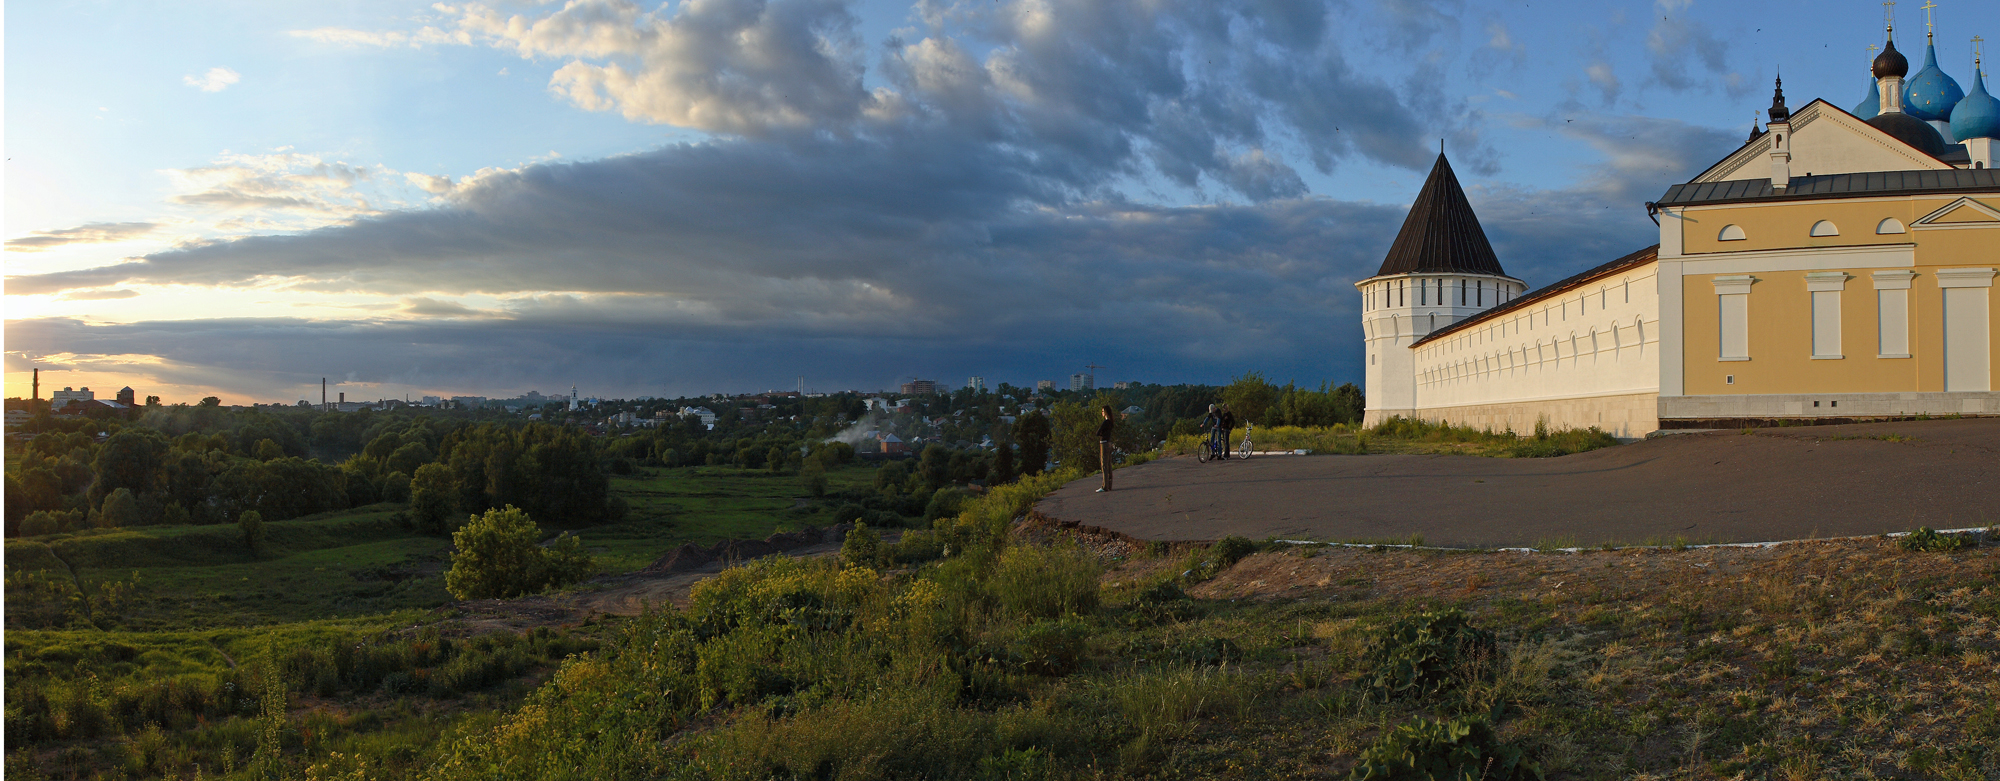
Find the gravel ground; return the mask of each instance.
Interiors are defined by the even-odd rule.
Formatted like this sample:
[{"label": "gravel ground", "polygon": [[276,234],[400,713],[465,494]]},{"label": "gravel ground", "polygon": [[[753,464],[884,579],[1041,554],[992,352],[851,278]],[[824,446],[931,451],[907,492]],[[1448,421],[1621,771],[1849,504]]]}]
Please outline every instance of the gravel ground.
[{"label": "gravel ground", "polygon": [[1471,547],[1667,542],[1745,542],[1876,534],[1919,527],[1966,528],[2000,524],[2000,418],[1897,422],[1680,434],[1560,458],[1514,459],[1430,455],[1274,456],[1202,464],[1189,457],[1169,458],[1118,471],[1116,491],[1097,494],[1098,477],[1082,478],[1039,502],[1036,510],[1052,519],[1102,527],[1144,540],[1191,541],[1234,535],[1325,541],[1384,541],[1420,535],[1426,544]]}]

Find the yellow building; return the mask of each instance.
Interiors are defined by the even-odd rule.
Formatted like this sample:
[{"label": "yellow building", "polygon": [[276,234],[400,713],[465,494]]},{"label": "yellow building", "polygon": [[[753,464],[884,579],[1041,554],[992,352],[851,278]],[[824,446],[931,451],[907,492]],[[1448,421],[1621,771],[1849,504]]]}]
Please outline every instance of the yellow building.
[{"label": "yellow building", "polygon": [[[1960,93],[1929,57],[1914,95],[1903,89],[1909,65],[1891,41],[1874,64],[1873,115],[1864,118],[1819,99],[1792,113],[1776,89],[1768,128],[1701,174],[1646,206],[1660,224],[1660,243],[1539,290],[1488,299],[1488,305],[1419,312],[1401,292],[1439,275],[1510,283],[1495,261],[1483,269],[1448,253],[1413,261],[1404,236],[1379,274],[1361,282],[1368,343],[1370,421],[1401,415],[1497,429],[1597,426],[1622,436],[1638,436],[1659,428],[1705,428],[1784,419],[1848,419],[1921,415],[2000,415],[1993,374],[2000,361],[2000,326],[1991,297],[2000,262],[2000,172],[1992,169],[2000,112],[1976,67],[1972,93]],[[1414,208],[1403,236],[1446,232],[1437,218]]]}]

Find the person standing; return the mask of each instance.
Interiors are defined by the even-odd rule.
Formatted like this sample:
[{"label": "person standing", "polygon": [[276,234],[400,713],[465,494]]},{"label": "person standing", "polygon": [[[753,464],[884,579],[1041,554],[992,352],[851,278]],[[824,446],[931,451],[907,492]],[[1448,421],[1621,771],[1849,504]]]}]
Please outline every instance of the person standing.
[{"label": "person standing", "polygon": [[1226,459],[1230,457],[1230,439],[1237,421],[1236,417],[1225,403],[1219,407],[1222,458]]},{"label": "person standing", "polygon": [[1112,440],[1115,424],[1115,412],[1111,406],[1107,405],[1100,408],[1103,420],[1097,430],[1101,470],[1103,474],[1103,486],[1096,492],[1107,492],[1112,490]]},{"label": "person standing", "polygon": [[1208,448],[1213,452],[1219,452],[1224,446],[1224,433],[1221,429],[1222,418],[1217,405],[1213,403],[1208,405],[1207,414],[1201,419],[1201,427],[1207,431],[1206,438]]}]

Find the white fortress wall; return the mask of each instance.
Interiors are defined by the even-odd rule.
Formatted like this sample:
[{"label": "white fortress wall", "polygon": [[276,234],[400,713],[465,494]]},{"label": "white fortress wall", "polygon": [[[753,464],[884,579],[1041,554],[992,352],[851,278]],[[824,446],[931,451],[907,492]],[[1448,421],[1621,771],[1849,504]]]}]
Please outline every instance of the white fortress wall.
[{"label": "white fortress wall", "polygon": [[1530,432],[1543,420],[1552,429],[1596,426],[1621,437],[1639,437],[1658,428],[1660,318],[1657,263],[1648,263],[1563,291],[1411,349],[1415,384],[1415,410],[1419,418],[1500,431]]}]

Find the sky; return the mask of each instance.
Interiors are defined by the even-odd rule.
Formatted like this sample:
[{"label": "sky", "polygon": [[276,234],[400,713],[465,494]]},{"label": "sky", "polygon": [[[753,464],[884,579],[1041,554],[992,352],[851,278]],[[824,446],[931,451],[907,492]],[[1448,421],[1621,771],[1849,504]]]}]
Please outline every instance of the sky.
[{"label": "sky", "polygon": [[[322,376],[350,399],[568,392],[602,399],[779,390],[891,389],[909,378],[1025,385],[1098,366],[1097,382],[1221,382],[1249,371],[1310,386],[1362,379],[1358,281],[1374,273],[1443,145],[1507,271],[1540,286],[1658,241],[1643,205],[1739,146],[1781,69],[1792,109],[1820,97],[1849,109],[1867,93],[1869,45],[1882,42],[1883,6],[1870,2],[1495,2],[1395,0],[728,0],[439,3],[401,2],[162,4],[52,1],[9,5],[5,19],[5,395],[27,397],[31,367],[42,367],[43,390],[89,385],[104,399],[124,385],[174,404],[216,394],[229,404],[316,401]],[[2000,5],[1948,0],[1934,7],[1939,64],[1969,87],[1973,34],[2000,39]],[[1920,64],[1926,12],[1912,2],[1894,8],[1901,48]]]}]

